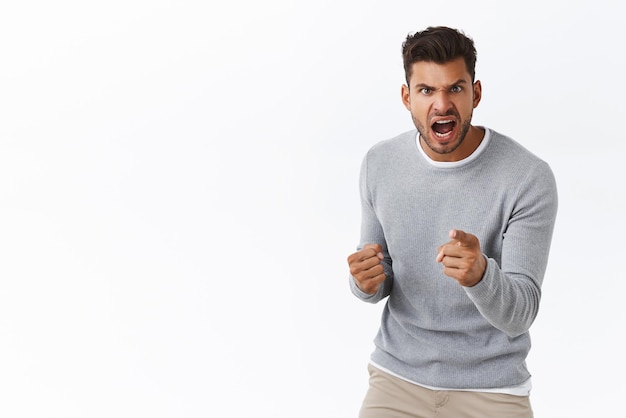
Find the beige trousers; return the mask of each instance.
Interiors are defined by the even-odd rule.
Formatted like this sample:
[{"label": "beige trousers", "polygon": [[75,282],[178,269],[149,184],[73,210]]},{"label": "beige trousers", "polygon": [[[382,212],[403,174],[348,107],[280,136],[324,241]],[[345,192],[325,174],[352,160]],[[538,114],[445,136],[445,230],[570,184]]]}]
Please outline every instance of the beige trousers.
[{"label": "beige trousers", "polygon": [[529,397],[493,393],[458,391],[443,391],[431,390],[405,381],[382,371],[369,364],[368,369],[370,374],[369,388],[362,405],[359,418],[487,418],[532,418],[533,414],[530,403]]}]

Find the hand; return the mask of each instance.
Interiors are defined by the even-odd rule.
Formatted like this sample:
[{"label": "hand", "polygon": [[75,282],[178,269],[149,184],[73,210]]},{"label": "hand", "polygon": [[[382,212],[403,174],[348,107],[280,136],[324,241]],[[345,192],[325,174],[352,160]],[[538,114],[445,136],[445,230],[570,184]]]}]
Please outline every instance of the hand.
[{"label": "hand", "polygon": [[477,237],[460,230],[452,229],[449,234],[451,241],[439,247],[436,261],[440,263],[444,266],[444,274],[457,280],[462,286],[471,287],[478,283],[482,278],[485,271],[487,262],[481,250],[479,241]]},{"label": "hand", "polygon": [[359,251],[350,255],[347,260],[349,265],[351,275],[355,278],[357,286],[364,292],[368,294],[375,294],[378,290],[380,285],[386,278],[381,260],[384,258],[381,245],[377,244],[367,244]]}]

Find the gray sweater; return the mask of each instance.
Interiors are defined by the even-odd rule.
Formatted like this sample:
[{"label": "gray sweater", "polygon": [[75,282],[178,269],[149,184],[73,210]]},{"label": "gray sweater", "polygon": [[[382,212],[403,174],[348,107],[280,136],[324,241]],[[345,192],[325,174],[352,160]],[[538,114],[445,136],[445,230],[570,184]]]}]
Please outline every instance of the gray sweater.
[{"label": "gray sweater", "polygon": [[[443,168],[432,166],[417,149],[415,130],[374,145],[363,160],[360,178],[360,190],[362,205],[362,223],[359,250],[367,243],[380,243],[383,248],[386,280],[375,295],[367,295],[358,288],[351,277],[350,284],[353,293],[362,300],[375,303],[388,296],[371,359],[375,363],[406,379],[429,386],[464,389],[502,388],[522,384],[530,377],[525,361],[531,345],[528,331],[537,314],[557,209],[556,183],[550,167],[515,141],[492,130],[487,130],[490,140],[478,156],[469,162]],[[448,233],[452,229],[460,229],[477,236],[488,262],[482,281],[472,287],[465,287],[442,273],[443,267],[436,261],[437,247],[449,241]]]}]

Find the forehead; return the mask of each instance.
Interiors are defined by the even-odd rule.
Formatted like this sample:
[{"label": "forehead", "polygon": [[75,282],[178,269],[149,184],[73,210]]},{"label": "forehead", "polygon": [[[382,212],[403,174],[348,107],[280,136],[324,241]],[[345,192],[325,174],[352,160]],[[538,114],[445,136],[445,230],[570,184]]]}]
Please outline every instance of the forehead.
[{"label": "forehead", "polygon": [[464,80],[471,84],[471,77],[467,69],[463,58],[460,57],[455,60],[440,64],[430,61],[421,61],[412,64],[410,81],[411,87],[420,84],[426,85],[432,87],[446,87],[456,83],[460,80]]}]

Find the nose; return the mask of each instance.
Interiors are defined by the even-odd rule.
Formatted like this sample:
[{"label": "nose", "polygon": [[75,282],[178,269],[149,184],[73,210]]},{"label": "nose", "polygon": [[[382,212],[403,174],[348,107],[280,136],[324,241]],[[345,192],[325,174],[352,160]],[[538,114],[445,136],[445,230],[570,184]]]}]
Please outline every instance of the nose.
[{"label": "nose", "polygon": [[449,95],[449,92],[440,90],[434,95],[433,102],[433,110],[438,114],[445,115],[451,108],[452,110],[453,105],[452,101]]}]

